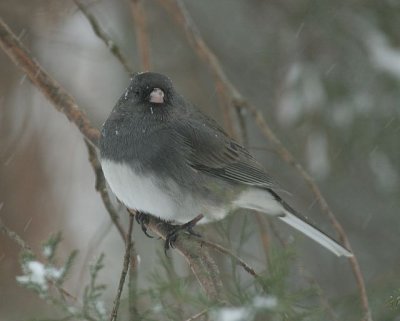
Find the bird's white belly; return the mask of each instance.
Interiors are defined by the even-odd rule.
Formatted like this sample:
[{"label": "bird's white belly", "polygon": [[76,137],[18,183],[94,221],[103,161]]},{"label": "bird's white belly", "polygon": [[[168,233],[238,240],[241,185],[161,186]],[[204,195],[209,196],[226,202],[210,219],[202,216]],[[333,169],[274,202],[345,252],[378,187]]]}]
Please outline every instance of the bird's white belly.
[{"label": "bird's white belly", "polygon": [[211,217],[218,216],[219,220],[227,213],[218,213],[221,209],[209,208],[208,204],[197,200],[191,195],[182,191],[174,181],[165,182],[163,187],[156,183],[156,177],[151,175],[145,175],[135,172],[133,168],[123,163],[118,163],[105,159],[101,160],[103,171],[106,179],[111,189],[120,201],[130,208],[157,216],[165,220],[173,220],[181,223],[185,223],[200,214],[206,215],[204,219],[199,222],[204,223],[210,220],[210,211],[214,212]]}]

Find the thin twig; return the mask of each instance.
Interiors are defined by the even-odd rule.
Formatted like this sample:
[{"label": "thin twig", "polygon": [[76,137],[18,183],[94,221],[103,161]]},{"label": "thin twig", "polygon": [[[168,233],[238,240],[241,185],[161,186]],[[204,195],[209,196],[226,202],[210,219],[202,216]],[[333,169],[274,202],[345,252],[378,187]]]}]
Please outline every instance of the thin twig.
[{"label": "thin twig", "polygon": [[12,240],[23,250],[29,253],[33,253],[32,250],[20,236],[14,231],[7,227],[4,223],[0,217],[0,231],[6,235]]},{"label": "thin twig", "polygon": [[259,276],[252,267],[249,266],[246,262],[236,255],[229,250],[220,245],[213,242],[202,239],[201,242],[202,244],[207,246],[208,247],[216,250],[231,257],[238,264],[243,267],[245,271],[246,271],[254,277],[258,278]]},{"label": "thin twig", "polygon": [[[129,317],[131,321],[137,320],[139,316],[137,304],[137,288],[138,266],[139,262],[138,261],[138,256],[136,251],[136,247],[134,243],[133,231],[128,239],[131,244],[131,258],[129,268],[128,292],[129,306]],[[134,216],[128,211],[129,217],[130,215],[130,220],[134,221]]]},{"label": "thin twig", "polygon": [[131,0],[131,9],[134,22],[135,25],[136,41],[141,63],[141,67],[143,71],[148,71],[151,69],[150,56],[150,49],[148,33],[147,20],[144,8],[143,7],[143,2],[140,0]]},{"label": "thin twig", "polygon": [[269,263],[269,252],[270,242],[268,233],[266,225],[264,219],[265,219],[265,215],[261,215],[263,214],[257,212],[256,214],[255,212],[255,217],[256,219],[263,248],[265,256],[267,263]]},{"label": "thin twig", "polygon": [[204,62],[209,65],[215,81],[216,89],[223,111],[223,118],[224,126],[227,131],[232,137],[237,138],[237,134],[232,120],[234,116],[232,113],[231,100],[225,88],[228,81],[215,55],[208,47],[202,38],[199,31],[187,11],[182,1],[178,0],[174,1],[166,0],[159,0],[159,2],[175,20],[178,24],[184,30],[188,40],[195,51]]},{"label": "thin twig", "polygon": [[120,300],[126,276],[128,272],[130,262],[131,254],[133,243],[131,239],[132,235],[134,219],[134,215],[131,215],[129,219],[129,226],[127,235],[126,239],[128,240],[126,244],[126,248],[124,257],[123,268],[121,274],[118,288],[116,297],[114,301],[112,312],[110,317],[110,321],[115,321],[117,318],[118,310],[120,302]]},{"label": "thin twig", "polygon": [[111,219],[118,231],[121,237],[125,244],[127,243],[126,235],[127,235],[119,220],[119,216],[117,211],[113,205],[107,190],[105,178],[102,170],[101,165],[97,157],[97,154],[95,148],[85,140],[86,145],[88,150],[89,160],[90,164],[91,164],[95,174],[96,179],[95,186],[96,190],[99,192],[104,205]]},{"label": "thin twig", "polygon": [[198,313],[197,313],[189,318],[184,321],[192,321],[196,320],[201,317],[207,313],[208,313],[209,309],[207,308],[203,310]]},{"label": "thin twig", "polygon": [[[197,54],[206,62],[213,73],[216,80],[216,88],[223,86],[223,90],[230,99],[234,107],[240,109],[244,108],[250,111],[262,133],[272,144],[274,148],[283,160],[295,168],[307,183],[311,190],[314,194],[323,213],[327,215],[332,225],[345,247],[351,251],[350,243],[346,234],[343,228],[329,207],[318,187],[312,178],[280,141],[273,132],[260,112],[254,106],[247,102],[236,88],[230,81],[223,70],[220,63],[215,55],[205,43],[184,6],[181,0],[175,0],[172,4],[171,0],[158,0],[175,19],[175,20],[185,31],[190,44],[193,46]],[[349,258],[349,261],[353,271],[360,294],[362,308],[364,313],[364,320],[368,321],[372,321],[365,284],[358,261],[355,255]]]},{"label": "thin twig", "polygon": [[133,69],[125,56],[120,48],[115,43],[107,34],[100,25],[96,18],[88,11],[85,5],[78,0],[73,0],[76,5],[89,22],[96,36],[104,42],[111,52],[119,61],[128,73],[132,73]]}]

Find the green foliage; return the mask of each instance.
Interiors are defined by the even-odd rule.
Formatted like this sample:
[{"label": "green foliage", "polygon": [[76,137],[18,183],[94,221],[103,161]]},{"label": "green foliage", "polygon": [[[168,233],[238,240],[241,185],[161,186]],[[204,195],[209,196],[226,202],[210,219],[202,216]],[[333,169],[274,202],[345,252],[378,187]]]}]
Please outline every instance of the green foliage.
[{"label": "green foliage", "polygon": [[86,286],[81,303],[76,298],[65,290],[63,286],[67,279],[78,253],[75,249],[67,257],[62,264],[57,264],[57,253],[58,247],[62,239],[61,232],[53,235],[44,243],[42,248],[43,260],[39,260],[32,252],[22,253],[21,260],[23,275],[17,277],[17,282],[24,287],[33,291],[41,298],[51,305],[58,309],[60,316],[57,318],[54,317],[50,320],[77,320],[104,321],[108,319],[105,307],[101,297],[106,289],[105,285],[97,284],[99,272],[104,268],[104,255],[102,254],[90,267],[90,283]]},{"label": "green foliage", "polygon": [[[301,320],[313,321],[329,319],[331,311],[328,303],[322,304],[323,293],[314,283],[298,282],[294,284],[293,277],[298,264],[294,249],[290,246],[270,246],[267,251],[267,263],[263,262],[252,253],[246,253],[257,235],[254,230],[255,226],[247,216],[240,216],[223,221],[215,226],[219,238],[231,245],[235,252],[248,262],[258,261],[267,268],[256,277],[251,276],[230,257],[219,255],[216,259],[223,272],[221,276],[224,284],[224,295],[227,306],[214,302],[208,298],[191,272],[183,277],[177,273],[170,252],[168,257],[160,248],[157,262],[147,276],[151,285],[146,289],[139,289],[130,299],[135,301],[136,309],[136,319],[145,321],[184,320],[202,311],[211,320],[257,321],[262,320],[280,321]],[[22,257],[23,275],[17,278],[18,282],[25,287],[32,290],[56,308],[60,316],[52,320],[78,320],[101,321],[107,320],[110,312],[102,298],[107,289],[105,285],[99,283],[99,273],[105,268],[103,253],[89,268],[89,282],[83,292],[82,298],[78,300],[66,292],[63,286],[72,268],[77,252],[73,251],[60,265],[57,258],[58,248],[62,240],[60,233],[50,237],[43,245],[43,261],[38,260],[32,253],[25,253]],[[391,299],[394,308],[398,305],[400,294]],[[349,310],[347,306],[335,304],[343,310]],[[235,236],[230,237],[233,230],[239,231]],[[126,318],[121,311],[120,319]],[[112,302],[106,302],[109,307]]]},{"label": "green foliage", "polygon": [[400,308],[400,289],[398,289],[394,294],[389,297],[389,304],[391,308],[395,310],[399,310]]}]

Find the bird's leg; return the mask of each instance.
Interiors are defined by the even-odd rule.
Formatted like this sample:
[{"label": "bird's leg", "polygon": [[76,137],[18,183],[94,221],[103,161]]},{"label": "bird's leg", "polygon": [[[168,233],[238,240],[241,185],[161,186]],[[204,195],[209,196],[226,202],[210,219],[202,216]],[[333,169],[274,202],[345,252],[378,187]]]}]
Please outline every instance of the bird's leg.
[{"label": "bird's leg", "polygon": [[166,237],[166,239],[164,247],[165,253],[171,247],[173,247],[173,244],[176,240],[177,236],[180,231],[185,231],[189,233],[189,234],[197,237],[201,237],[201,235],[193,230],[193,227],[205,216],[202,214],[197,215],[195,218],[184,224],[178,225],[172,225],[170,230]]},{"label": "bird's leg", "polygon": [[153,236],[152,236],[147,233],[147,229],[146,224],[147,224],[149,220],[146,213],[141,212],[137,211],[135,215],[135,218],[138,224],[140,224],[142,230],[145,235],[150,238],[153,238]]}]

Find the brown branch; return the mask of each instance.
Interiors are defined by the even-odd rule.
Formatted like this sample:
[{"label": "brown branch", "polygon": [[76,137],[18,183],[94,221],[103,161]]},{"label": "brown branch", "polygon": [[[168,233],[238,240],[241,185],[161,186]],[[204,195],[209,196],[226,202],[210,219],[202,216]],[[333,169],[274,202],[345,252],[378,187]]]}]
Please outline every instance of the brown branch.
[{"label": "brown branch", "polygon": [[174,19],[179,26],[183,29],[189,42],[200,58],[209,66],[214,78],[216,86],[216,91],[220,101],[223,112],[223,116],[224,126],[228,133],[235,138],[237,138],[237,134],[233,124],[234,115],[232,113],[230,94],[235,88],[231,88],[227,96],[226,86],[229,82],[220,65],[217,58],[204,41],[201,36],[196,26],[193,22],[182,1],[178,0],[174,1],[168,0],[159,0],[159,2]]},{"label": "brown branch", "polygon": [[126,276],[127,275],[130,263],[131,253],[132,248],[133,244],[132,239],[132,233],[133,229],[134,217],[135,216],[131,215],[129,221],[129,225],[128,232],[126,238],[127,242],[126,243],[126,248],[124,258],[123,267],[120,278],[119,285],[117,290],[117,294],[115,299],[112,311],[110,318],[110,321],[115,321],[117,318],[118,310],[120,302],[120,300]]},{"label": "brown branch", "polygon": [[78,0],[73,0],[76,5],[89,22],[96,36],[104,42],[111,52],[119,61],[128,73],[132,73],[133,69],[130,65],[127,58],[122,52],[122,51],[107,34],[100,25],[96,18],[89,12],[85,5]]},{"label": "brown branch", "polygon": [[131,9],[134,22],[135,26],[135,30],[137,47],[140,55],[141,67],[143,71],[148,71],[151,69],[150,56],[150,51],[147,22],[145,11],[143,7],[143,2],[140,0],[131,0]]},{"label": "brown branch", "polygon": [[[131,244],[131,258],[129,268],[128,292],[129,306],[129,319],[133,321],[138,319],[139,315],[137,305],[137,287],[138,265],[138,259],[133,237],[133,232],[129,234],[127,239]],[[133,216],[128,209],[129,218],[130,222],[134,223],[134,214]]]},{"label": "brown branch", "polygon": [[53,105],[57,110],[65,114],[69,120],[75,124],[87,140],[96,145],[99,137],[99,131],[92,127],[85,114],[80,110],[72,97],[54,80],[50,77],[38,63],[31,58],[29,52],[12,32],[0,17],[0,45],[5,52],[22,71],[28,76],[31,81],[45,96]]},{"label": "brown branch", "polygon": [[243,267],[245,271],[246,271],[251,275],[256,278],[260,277],[259,276],[252,267],[249,266],[246,262],[236,255],[229,250],[216,243],[202,239],[201,241],[203,245],[218,251],[229,256],[239,265]]},{"label": "brown branch", "polygon": [[[181,0],[174,0],[174,3],[169,0],[158,0],[174,18],[180,27],[184,29],[189,42],[195,50],[199,57],[208,65],[214,76],[216,83],[217,91],[223,90],[230,100],[234,107],[240,109],[244,108],[249,110],[256,123],[265,137],[271,142],[274,148],[283,160],[295,168],[307,183],[309,187],[314,194],[323,213],[327,215],[332,225],[345,247],[351,251],[350,242],[343,228],[329,207],[318,187],[312,178],[280,141],[272,131],[262,115],[254,106],[247,102],[236,88],[230,81],[224,72],[218,59],[201,37],[201,36],[188,13],[184,7]],[[368,302],[368,298],[364,281],[357,258],[355,256],[348,258],[353,271],[360,294],[362,308],[364,313],[364,320],[368,321],[372,321],[372,317]],[[230,122],[224,125],[232,126]]]},{"label": "brown branch", "polygon": [[185,320],[186,321],[192,321],[196,320],[201,317],[208,313],[209,309],[207,309],[209,308],[205,309],[194,315]]}]

